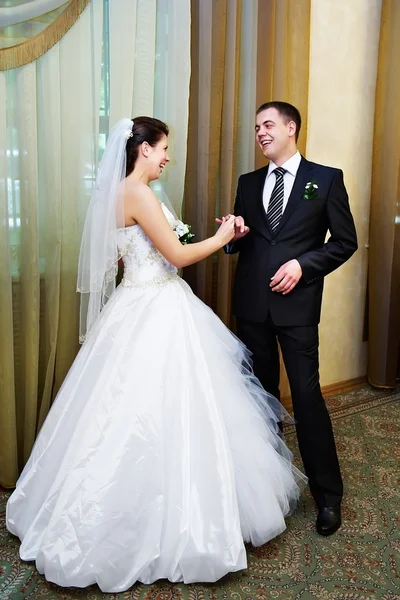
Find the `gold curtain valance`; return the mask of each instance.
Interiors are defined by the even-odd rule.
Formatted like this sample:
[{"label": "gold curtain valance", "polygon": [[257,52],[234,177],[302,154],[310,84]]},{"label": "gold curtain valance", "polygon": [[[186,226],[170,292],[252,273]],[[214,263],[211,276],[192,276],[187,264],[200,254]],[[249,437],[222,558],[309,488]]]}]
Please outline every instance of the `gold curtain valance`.
[{"label": "gold curtain valance", "polygon": [[91,0],[72,0],[70,4],[65,9],[55,20],[36,36],[22,43],[6,48],[0,49],[0,70],[15,69],[39,58],[60,40],[77,20]]}]

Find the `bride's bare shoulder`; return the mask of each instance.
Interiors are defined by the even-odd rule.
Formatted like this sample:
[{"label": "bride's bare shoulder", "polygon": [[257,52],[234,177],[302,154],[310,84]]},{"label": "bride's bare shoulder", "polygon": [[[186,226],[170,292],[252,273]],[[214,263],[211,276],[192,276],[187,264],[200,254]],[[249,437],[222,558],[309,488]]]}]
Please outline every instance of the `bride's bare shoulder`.
[{"label": "bride's bare shoulder", "polygon": [[154,194],[149,186],[141,182],[136,181],[127,179],[123,185],[124,192],[126,197],[131,198],[147,196],[145,197],[154,196]]},{"label": "bride's bare shoulder", "polygon": [[149,186],[143,183],[135,181],[131,181],[127,180],[124,187],[124,194],[125,204],[129,206],[138,205],[142,204],[143,202],[150,203],[158,203],[157,199],[154,193]]},{"label": "bride's bare shoulder", "polygon": [[149,215],[153,217],[157,214],[161,212],[161,206],[154,193],[148,185],[140,182],[126,180],[124,190],[124,202],[125,222],[133,223],[140,222]]}]

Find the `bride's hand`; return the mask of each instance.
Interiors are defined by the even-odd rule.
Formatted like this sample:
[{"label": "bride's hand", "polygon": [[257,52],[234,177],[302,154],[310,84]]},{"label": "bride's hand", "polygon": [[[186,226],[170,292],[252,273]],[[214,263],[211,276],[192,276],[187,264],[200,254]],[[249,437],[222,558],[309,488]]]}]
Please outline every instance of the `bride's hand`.
[{"label": "bride's hand", "polygon": [[222,247],[229,243],[233,238],[235,234],[235,216],[231,215],[227,217],[223,217],[221,224],[215,235],[219,239],[221,243],[221,247]]},{"label": "bride's hand", "polygon": [[[242,216],[236,216],[235,219],[235,235],[233,239],[234,242],[242,238],[247,235],[249,231],[249,227],[245,225],[245,224],[244,220]],[[223,223],[223,219],[227,219],[232,215],[228,215],[222,219],[216,218],[215,221],[219,224]]]}]

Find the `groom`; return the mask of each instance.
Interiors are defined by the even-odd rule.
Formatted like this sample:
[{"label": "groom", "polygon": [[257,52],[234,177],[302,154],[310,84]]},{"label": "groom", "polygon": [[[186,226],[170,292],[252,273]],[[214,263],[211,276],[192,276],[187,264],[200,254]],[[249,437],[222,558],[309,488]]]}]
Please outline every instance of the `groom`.
[{"label": "groom", "polygon": [[[312,494],[318,506],[317,531],[322,535],[331,535],[340,527],[343,486],[330,418],[322,396],[319,381],[318,334],[324,277],[347,261],[357,249],[357,238],[341,170],[310,162],[299,154],[296,145],[301,125],[300,111],[288,103],[275,101],[264,104],[257,111],[255,131],[258,144],[269,164],[258,170],[243,175],[239,178],[234,211],[236,232],[233,242],[225,249],[229,253],[239,253],[233,292],[233,311],[236,316],[238,336],[252,352],[254,372],[268,392],[279,398],[279,366],[278,341],[282,352],[290,386],[299,447]],[[325,241],[329,229],[330,237]]]}]

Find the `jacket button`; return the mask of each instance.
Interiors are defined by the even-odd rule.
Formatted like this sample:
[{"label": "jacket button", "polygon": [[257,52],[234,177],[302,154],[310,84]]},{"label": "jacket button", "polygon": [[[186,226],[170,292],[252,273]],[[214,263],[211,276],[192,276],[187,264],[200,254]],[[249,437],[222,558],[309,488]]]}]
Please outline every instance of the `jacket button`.
[{"label": "jacket button", "polygon": [[274,245],[272,246],[276,245],[276,241],[274,240],[272,240],[271,243],[271,245]]}]

